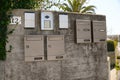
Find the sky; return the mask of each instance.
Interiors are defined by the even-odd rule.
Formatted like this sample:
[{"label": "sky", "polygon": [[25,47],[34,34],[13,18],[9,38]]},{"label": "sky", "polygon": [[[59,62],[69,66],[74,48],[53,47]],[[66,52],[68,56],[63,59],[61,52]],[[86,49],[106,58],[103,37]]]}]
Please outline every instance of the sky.
[{"label": "sky", "polygon": [[107,35],[120,35],[120,0],[90,0],[89,3],[91,5],[97,6],[96,7],[96,14],[106,15],[106,21],[107,31]]}]

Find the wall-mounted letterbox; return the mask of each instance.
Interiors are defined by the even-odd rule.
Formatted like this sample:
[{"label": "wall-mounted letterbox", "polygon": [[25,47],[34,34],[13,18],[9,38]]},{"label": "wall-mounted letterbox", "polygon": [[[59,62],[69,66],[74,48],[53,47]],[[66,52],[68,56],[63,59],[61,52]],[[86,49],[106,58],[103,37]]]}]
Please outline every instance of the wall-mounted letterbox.
[{"label": "wall-mounted letterbox", "polygon": [[77,42],[78,43],[90,43],[91,41],[91,21],[90,20],[86,20],[76,19],[76,36],[77,40],[76,38]]},{"label": "wall-mounted letterbox", "polygon": [[47,36],[47,59],[50,60],[60,60],[64,58],[65,51],[64,46],[64,36],[62,35],[51,35]]},{"label": "wall-mounted letterbox", "polygon": [[59,28],[68,28],[68,15],[66,15],[60,14],[59,17]]},{"label": "wall-mounted letterbox", "polygon": [[44,37],[41,35],[26,35],[24,38],[24,42],[25,56],[25,61],[39,61],[44,60]]},{"label": "wall-mounted letterbox", "polygon": [[41,12],[41,30],[53,30],[53,13],[51,12]]},{"label": "wall-mounted letterbox", "polygon": [[93,41],[96,42],[102,42],[106,41],[106,22],[104,21],[93,21]]},{"label": "wall-mounted letterbox", "polygon": [[25,22],[25,28],[35,28],[35,13],[33,12],[29,13],[31,12],[26,12],[25,14],[24,12]]}]

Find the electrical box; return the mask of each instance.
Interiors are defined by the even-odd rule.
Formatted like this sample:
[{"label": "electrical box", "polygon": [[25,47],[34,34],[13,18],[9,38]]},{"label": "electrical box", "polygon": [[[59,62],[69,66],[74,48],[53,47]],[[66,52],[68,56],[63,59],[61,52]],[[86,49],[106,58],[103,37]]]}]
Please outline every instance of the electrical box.
[{"label": "electrical box", "polygon": [[24,38],[24,42],[25,56],[25,61],[39,61],[44,60],[44,37],[41,35],[26,35]]},{"label": "electrical box", "polygon": [[41,30],[53,30],[53,13],[51,12],[41,12]]},{"label": "electrical box", "polygon": [[68,15],[66,15],[60,14],[59,17],[59,28],[68,28]]},{"label": "electrical box", "polygon": [[104,21],[93,21],[93,41],[96,42],[102,42],[106,41],[106,22]]},{"label": "electrical box", "polygon": [[76,42],[79,43],[91,43],[91,21],[90,20],[86,20],[76,19],[76,39],[77,37]]},{"label": "electrical box", "polygon": [[25,14],[24,12],[25,22],[25,28],[35,28],[35,13],[33,12],[29,13],[31,12],[26,12]]},{"label": "electrical box", "polygon": [[50,60],[62,60],[64,57],[65,52],[64,45],[64,36],[62,35],[51,35],[47,36],[47,59]]}]

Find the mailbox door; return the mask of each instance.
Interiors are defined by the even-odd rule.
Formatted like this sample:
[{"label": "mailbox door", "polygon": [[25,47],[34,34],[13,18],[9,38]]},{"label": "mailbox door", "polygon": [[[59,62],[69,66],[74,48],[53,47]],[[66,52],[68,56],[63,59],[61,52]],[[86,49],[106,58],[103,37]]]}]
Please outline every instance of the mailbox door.
[{"label": "mailbox door", "polygon": [[55,60],[62,59],[65,57],[63,56],[65,52],[64,51],[64,36],[62,35],[51,35],[47,37],[47,52],[48,58],[47,56],[48,60]]},{"label": "mailbox door", "polygon": [[25,60],[28,61],[37,61],[45,59],[44,58],[44,40],[43,36],[39,35],[28,35],[30,36],[25,36],[24,39],[25,44],[24,42],[25,46],[24,45],[25,48]]},{"label": "mailbox door", "polygon": [[76,22],[76,36],[77,40],[76,38],[77,42],[78,43],[90,43],[91,41],[91,24],[90,20],[83,20],[77,19]]},{"label": "mailbox door", "polygon": [[106,22],[104,21],[93,21],[93,39],[94,37],[93,41],[96,42],[102,42],[106,41]]}]

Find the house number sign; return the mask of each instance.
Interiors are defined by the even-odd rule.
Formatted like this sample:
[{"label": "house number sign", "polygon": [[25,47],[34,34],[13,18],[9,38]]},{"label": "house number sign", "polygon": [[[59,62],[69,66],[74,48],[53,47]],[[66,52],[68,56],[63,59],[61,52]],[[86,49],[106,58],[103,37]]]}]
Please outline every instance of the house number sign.
[{"label": "house number sign", "polygon": [[21,24],[21,17],[17,16],[14,16],[9,19],[11,20],[10,24]]}]

